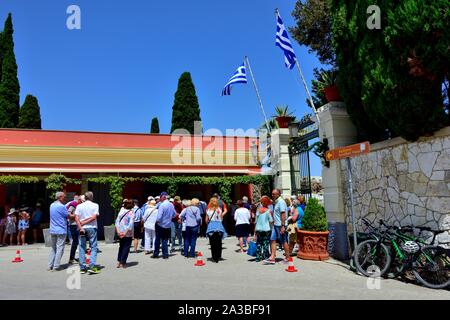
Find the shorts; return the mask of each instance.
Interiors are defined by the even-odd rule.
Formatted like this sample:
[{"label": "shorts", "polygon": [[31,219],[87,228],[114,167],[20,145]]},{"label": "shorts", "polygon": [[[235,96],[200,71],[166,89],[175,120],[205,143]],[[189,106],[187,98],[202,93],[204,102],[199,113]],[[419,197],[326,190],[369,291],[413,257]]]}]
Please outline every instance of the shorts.
[{"label": "shorts", "polygon": [[141,224],[140,222],[135,222],[134,225],[134,234],[133,239],[142,239]]},{"label": "shorts", "polygon": [[273,227],[272,232],[270,240],[272,241],[276,241],[280,244],[283,244],[288,242],[288,237],[287,239],[288,234],[285,227],[285,231],[282,235],[281,232],[281,226],[274,226],[274,229]]},{"label": "shorts", "polygon": [[238,224],[240,225],[236,225],[236,237],[239,238],[243,237],[245,238],[249,236],[250,232],[250,225],[248,224]]}]

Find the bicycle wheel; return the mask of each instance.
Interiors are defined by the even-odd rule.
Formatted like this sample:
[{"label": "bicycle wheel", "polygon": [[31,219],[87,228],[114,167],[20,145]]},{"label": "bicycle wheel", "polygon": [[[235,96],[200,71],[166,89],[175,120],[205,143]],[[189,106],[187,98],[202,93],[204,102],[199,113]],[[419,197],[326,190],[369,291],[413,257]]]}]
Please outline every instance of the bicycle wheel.
[{"label": "bicycle wheel", "polygon": [[427,287],[435,289],[442,289],[450,286],[450,260],[444,248],[437,246],[427,246],[422,248],[420,253],[414,265],[413,273],[417,280],[422,284]]},{"label": "bicycle wheel", "polygon": [[358,271],[367,277],[373,276],[375,273],[379,272],[378,276],[382,276],[389,269],[391,262],[391,258],[389,253],[389,249],[383,244],[379,244],[377,240],[372,239],[361,242],[358,246],[357,245],[354,256],[355,266]]}]

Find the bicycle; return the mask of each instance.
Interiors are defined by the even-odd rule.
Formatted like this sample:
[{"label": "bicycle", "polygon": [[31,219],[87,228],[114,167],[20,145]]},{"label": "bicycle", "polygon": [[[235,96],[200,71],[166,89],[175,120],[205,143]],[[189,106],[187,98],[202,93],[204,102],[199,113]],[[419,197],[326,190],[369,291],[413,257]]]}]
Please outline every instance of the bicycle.
[{"label": "bicycle", "polygon": [[[379,276],[385,275],[389,268],[393,268],[395,276],[406,276],[412,273],[415,279],[424,285],[428,287],[437,289],[444,288],[450,285],[448,250],[440,246],[430,245],[420,238],[423,231],[428,231],[433,233],[433,238],[431,243],[434,243],[436,236],[446,231],[434,230],[427,227],[415,227],[411,226],[397,227],[392,227],[387,225],[380,219],[380,227],[372,233],[376,236],[359,244],[356,249],[354,257],[357,270],[364,275],[370,277],[377,271]],[[419,236],[412,235],[406,233],[414,231],[411,229],[416,229],[420,230]],[[385,227],[386,231],[381,231],[381,226]]]}]

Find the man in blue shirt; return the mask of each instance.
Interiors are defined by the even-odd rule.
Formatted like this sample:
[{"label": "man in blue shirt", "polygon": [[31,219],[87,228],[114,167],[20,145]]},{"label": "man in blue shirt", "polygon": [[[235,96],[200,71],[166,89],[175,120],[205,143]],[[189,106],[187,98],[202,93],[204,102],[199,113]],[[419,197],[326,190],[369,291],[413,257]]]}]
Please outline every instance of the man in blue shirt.
[{"label": "man in blue shirt", "polygon": [[64,192],[56,192],[56,201],[50,205],[50,224],[51,246],[51,250],[49,258],[48,269],[50,271],[60,271],[60,264],[64,251],[65,241],[67,233],[67,224],[68,212],[65,206],[66,196]]},{"label": "man in blue shirt", "polygon": [[135,199],[133,200],[134,204],[133,212],[134,216],[134,231],[133,235],[134,249],[134,253],[137,253],[140,238],[141,240],[142,238],[142,219],[143,213],[141,209],[139,208],[139,204],[138,200]]},{"label": "man in blue shirt", "polygon": [[171,236],[171,231],[172,219],[176,216],[176,212],[173,204],[169,201],[167,192],[162,192],[160,196],[160,204],[158,208],[158,212],[156,220],[155,231],[156,231],[155,242],[155,249],[152,258],[158,258],[159,254],[160,247],[162,241],[162,251],[163,259],[168,259],[168,243],[167,243]]},{"label": "man in blue shirt", "polygon": [[271,239],[271,254],[270,258],[263,261],[267,264],[275,264],[277,242],[282,245],[285,252],[285,257],[283,261],[284,263],[288,263],[289,254],[289,250],[287,234],[286,228],[287,226],[287,213],[288,209],[285,201],[281,196],[281,191],[278,189],[274,189],[272,192],[273,206],[273,212],[274,226],[272,232]]}]

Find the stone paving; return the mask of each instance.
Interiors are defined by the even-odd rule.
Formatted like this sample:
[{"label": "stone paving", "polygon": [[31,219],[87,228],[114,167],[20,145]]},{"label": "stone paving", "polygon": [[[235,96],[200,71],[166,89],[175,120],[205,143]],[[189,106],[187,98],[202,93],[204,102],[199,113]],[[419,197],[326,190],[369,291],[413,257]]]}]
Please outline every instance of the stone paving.
[{"label": "stone paving", "polygon": [[[16,264],[11,263],[17,247],[0,247],[0,299],[145,299],[158,300],[165,299],[222,300],[235,299],[239,300],[320,299],[332,300],[339,299],[426,299],[435,300],[450,299],[450,291],[428,289],[415,284],[409,284],[394,280],[381,280],[379,289],[367,289],[376,287],[372,279],[368,279],[351,272],[348,266],[338,261],[330,260],[325,262],[305,261],[294,258],[294,263],[299,272],[287,273],[285,264],[267,265],[254,262],[248,255],[235,252],[238,248],[236,238],[229,238],[224,241],[223,261],[217,264],[208,260],[210,253],[206,239],[199,239],[197,249],[203,252],[206,264],[204,267],[194,267],[195,259],[186,259],[177,252],[167,260],[150,258],[142,253],[131,253],[128,261],[131,266],[127,269],[116,269],[116,258],[118,245],[100,243],[101,252],[97,262],[104,267],[99,275],[79,275],[77,266],[57,272],[46,271],[49,249],[40,244],[21,247],[21,255],[24,262]],[[69,246],[66,246],[62,262],[67,262]],[[77,282],[76,277],[80,277],[80,289],[68,289],[76,287]]]}]

